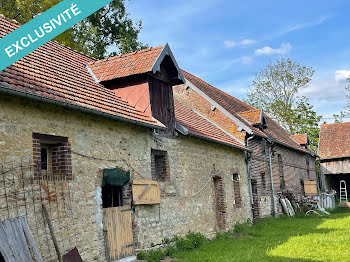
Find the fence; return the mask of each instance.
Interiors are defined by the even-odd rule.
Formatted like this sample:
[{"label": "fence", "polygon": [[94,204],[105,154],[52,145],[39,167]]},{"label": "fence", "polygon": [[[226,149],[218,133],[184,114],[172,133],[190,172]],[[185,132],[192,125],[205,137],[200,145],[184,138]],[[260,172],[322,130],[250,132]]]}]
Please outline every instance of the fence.
[{"label": "fence", "polygon": [[40,180],[34,176],[34,165],[18,166],[12,166],[8,167],[0,166],[0,220],[4,220],[24,216],[26,219],[33,236],[42,256],[45,261],[57,261],[57,256],[48,225],[42,211],[44,205],[48,212],[57,241],[58,247],[62,255],[71,249],[77,246],[77,240],[76,219],[74,209],[74,201],[72,191],[72,183],[63,179],[59,176],[55,176],[45,171],[41,173]]}]

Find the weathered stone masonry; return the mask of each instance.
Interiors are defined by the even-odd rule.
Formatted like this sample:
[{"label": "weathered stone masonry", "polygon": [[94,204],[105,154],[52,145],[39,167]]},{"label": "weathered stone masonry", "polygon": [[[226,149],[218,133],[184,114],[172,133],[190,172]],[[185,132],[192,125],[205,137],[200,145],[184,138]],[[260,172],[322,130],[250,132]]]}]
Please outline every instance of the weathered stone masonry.
[{"label": "weathered stone masonry", "polygon": [[[135,206],[135,217],[133,231],[139,247],[148,246],[152,243],[160,243],[164,237],[170,237],[176,234],[186,234],[189,230],[201,232],[211,237],[215,234],[217,214],[213,206],[214,181],[211,177],[212,173],[221,172],[225,193],[224,222],[220,224],[220,229],[227,229],[232,227],[235,222],[251,219],[249,201],[247,174],[243,151],[199,139],[180,135],[171,137],[152,134],[151,129],[97,117],[28,100],[5,95],[0,98],[0,163],[6,166],[35,163],[38,159],[34,150],[41,143],[33,138],[33,133],[52,135],[68,138],[68,143],[60,149],[66,154],[70,143],[72,173],[68,172],[66,179],[74,178],[69,182],[73,200],[71,208],[74,212],[75,226],[68,229],[75,234],[79,251],[85,261],[91,261],[95,258],[105,261],[105,243],[101,223],[101,208],[100,191],[102,170],[106,168],[120,167],[131,172],[131,179],[142,178],[152,178],[151,166],[151,149],[167,151],[170,179],[166,181],[160,181],[162,196],[160,205],[151,205]],[[235,195],[232,173],[238,173],[240,177],[241,207],[233,206]],[[130,199],[130,186],[126,184],[124,192],[124,199]],[[41,239],[35,231],[33,233],[37,242],[44,243],[51,240]],[[51,214],[55,230],[59,231],[58,221],[55,220],[55,214]],[[199,193],[192,197],[209,179],[210,183]],[[63,254],[70,246],[66,243],[61,248]],[[48,249],[41,250],[44,256]]]}]

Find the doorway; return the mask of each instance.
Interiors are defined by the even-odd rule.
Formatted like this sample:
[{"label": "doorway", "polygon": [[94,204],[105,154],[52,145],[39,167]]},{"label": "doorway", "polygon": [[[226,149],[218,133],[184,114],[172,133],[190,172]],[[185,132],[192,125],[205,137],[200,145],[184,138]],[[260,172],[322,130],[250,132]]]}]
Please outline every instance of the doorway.
[{"label": "doorway", "polygon": [[102,191],[103,221],[106,245],[106,256],[108,261],[114,261],[134,254],[134,243],[132,229],[132,216],[131,199],[126,199],[125,195],[130,198],[132,197],[124,193],[129,185],[130,173],[119,168],[115,168],[113,169],[103,169]]}]

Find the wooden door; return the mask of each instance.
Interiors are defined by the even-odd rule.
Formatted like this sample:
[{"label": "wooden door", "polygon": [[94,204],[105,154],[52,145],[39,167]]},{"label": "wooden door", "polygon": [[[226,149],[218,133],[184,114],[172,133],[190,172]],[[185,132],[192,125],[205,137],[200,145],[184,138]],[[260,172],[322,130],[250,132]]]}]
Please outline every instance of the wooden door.
[{"label": "wooden door", "polygon": [[131,216],[132,212],[130,204],[124,206],[107,208],[103,209],[104,217],[104,229],[106,233],[107,248],[107,252],[110,261],[130,256],[134,254],[134,247],[132,229],[132,221]]}]

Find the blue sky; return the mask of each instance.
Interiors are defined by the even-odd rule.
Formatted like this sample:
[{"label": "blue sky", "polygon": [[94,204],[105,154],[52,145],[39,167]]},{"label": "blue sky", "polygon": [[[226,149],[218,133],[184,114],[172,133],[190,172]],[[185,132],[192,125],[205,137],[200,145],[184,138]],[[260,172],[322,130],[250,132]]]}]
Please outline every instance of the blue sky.
[{"label": "blue sky", "polygon": [[[316,71],[312,81],[308,86],[301,90],[301,94],[308,97],[317,112],[325,117],[329,117],[343,109],[346,103],[345,77],[350,74],[350,22],[349,18],[350,2],[346,0],[318,1],[249,0],[243,1],[203,0],[199,1],[185,0],[170,1],[132,0],[126,2],[127,10],[133,19],[143,21],[143,29],[140,35],[140,40],[150,46],[158,46],[168,42],[175,56],[180,67],[198,76],[215,86],[240,99],[244,99],[255,73],[262,69],[268,62],[281,56],[290,58],[306,66],[312,66]],[[333,119],[327,119],[328,123]]]}]

